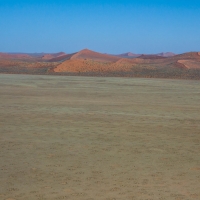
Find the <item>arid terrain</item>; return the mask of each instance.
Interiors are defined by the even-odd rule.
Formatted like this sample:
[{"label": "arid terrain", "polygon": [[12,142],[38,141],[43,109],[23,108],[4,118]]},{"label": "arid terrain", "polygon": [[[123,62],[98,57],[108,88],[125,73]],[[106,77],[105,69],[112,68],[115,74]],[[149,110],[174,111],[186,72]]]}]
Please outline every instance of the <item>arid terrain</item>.
[{"label": "arid terrain", "polygon": [[88,49],[84,49],[78,52],[67,54],[62,52],[51,54],[42,53],[28,54],[18,54],[0,53],[0,74],[29,74],[52,75],[84,76],[93,76],[116,77],[132,77],[155,78],[187,79],[191,79],[200,80],[200,52],[191,52],[180,54],[175,54],[170,52],[147,55],[149,54],[135,54],[130,52],[117,55],[110,55],[108,54],[95,52]]},{"label": "arid terrain", "polygon": [[[0,200],[57,200],[61,199],[76,200],[190,200],[200,199],[200,88],[199,80],[187,80],[132,78],[59,76],[0,74]],[[65,61],[52,70],[64,70],[69,61]],[[191,65],[190,61],[180,61],[180,66]],[[185,56],[178,56],[179,61],[185,60]],[[46,69],[53,66],[41,66]],[[87,60],[82,60],[83,67]],[[38,60],[38,68],[42,62]],[[22,69],[27,66],[22,63]],[[123,60],[116,62],[120,65]],[[197,57],[197,53],[190,55]],[[13,65],[8,63],[8,68]],[[137,58],[139,63],[141,58]],[[27,63],[33,61],[23,61]]]}]

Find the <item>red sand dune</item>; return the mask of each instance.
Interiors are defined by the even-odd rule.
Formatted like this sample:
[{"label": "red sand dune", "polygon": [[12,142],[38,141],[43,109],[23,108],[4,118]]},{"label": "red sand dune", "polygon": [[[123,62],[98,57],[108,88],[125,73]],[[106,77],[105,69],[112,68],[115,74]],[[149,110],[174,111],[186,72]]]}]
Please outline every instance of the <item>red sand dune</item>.
[{"label": "red sand dune", "polygon": [[78,59],[89,59],[97,61],[106,62],[114,62],[120,59],[120,58],[116,56],[112,56],[107,54],[103,54],[96,52],[86,49],[82,50],[75,54],[71,57],[71,60]]},{"label": "red sand dune", "polygon": [[135,59],[123,58],[114,63],[119,64],[133,64],[138,63],[142,60],[144,59],[136,59],[138,58]]},{"label": "red sand dune", "polygon": [[189,52],[187,53],[180,54],[173,56],[175,57],[168,58],[170,59],[185,60],[190,60],[188,59],[192,60],[190,59],[199,60],[200,60],[199,53],[197,52]]},{"label": "red sand dune", "polygon": [[45,60],[49,60],[54,58],[55,56],[51,54],[44,54],[46,55],[42,56],[42,59]]},{"label": "red sand dune", "polygon": [[0,58],[3,59],[28,59],[33,58],[29,55],[25,54],[14,54],[4,53],[0,53]]},{"label": "red sand dune", "polygon": [[133,70],[133,67],[137,67],[151,69],[158,69],[161,67],[173,67],[183,69],[193,69],[195,68],[200,69],[200,59],[198,53],[192,52],[179,55],[175,56],[164,57],[156,55],[143,55],[138,58],[122,58],[105,54],[98,53],[87,49],[85,49],[68,57],[68,60],[63,62],[53,69],[55,73],[56,72],[97,72],[120,71],[128,71]]},{"label": "red sand dune", "polygon": [[199,61],[187,60],[178,60],[178,63],[180,63],[184,65],[187,69],[200,69],[200,62]]},{"label": "red sand dune", "polygon": [[69,60],[75,53],[71,54],[64,54],[53,58],[48,61],[50,62],[59,62],[67,60]]},{"label": "red sand dune", "polygon": [[[54,67],[54,72],[99,72],[104,71],[102,72],[111,71],[115,71],[122,70],[126,71],[130,69],[131,65],[132,67],[135,62],[133,60],[129,59],[122,59],[119,57],[99,53],[86,49],[83,50],[73,55],[67,60],[62,63],[55,68]],[[126,64],[126,65],[123,64],[127,63]]]},{"label": "red sand dune", "polygon": [[103,70],[101,65],[100,63],[89,60],[81,59],[77,59],[75,60],[68,60],[62,63],[56,67],[54,68],[54,72],[88,72],[88,71],[92,72],[99,71]]},{"label": "red sand dune", "polygon": [[[108,60],[108,59],[107,55],[102,54],[101,59],[104,60],[104,62],[100,61],[95,57],[96,60],[90,59],[81,59],[79,56],[78,59],[72,58],[74,59],[67,60],[60,64],[56,67],[54,68],[54,72],[99,72],[118,71],[129,71],[136,65],[143,62],[143,59],[134,59],[120,58],[115,62],[110,62],[110,60],[109,58],[109,62],[105,62],[105,60]],[[105,55],[105,59],[104,58]]]},{"label": "red sand dune", "polygon": [[42,56],[42,59],[45,60],[49,61],[55,59],[59,59],[61,57],[67,55],[63,52],[60,52],[58,53],[46,54]]},{"label": "red sand dune", "polygon": [[[42,53],[36,54],[16,54],[0,53],[0,73],[13,73],[12,69],[16,73],[26,73],[27,69],[29,73],[43,73],[45,74],[57,72],[59,73],[66,72],[78,73],[91,72],[95,72],[94,74],[114,75],[146,77],[163,77],[167,78],[174,77],[172,78],[180,77],[200,79],[200,72],[196,71],[196,69],[200,69],[200,52],[190,52],[173,56],[164,56],[166,57],[155,55],[142,55],[138,58],[128,57],[119,57],[107,54],[104,54],[85,49],[76,53],[66,54],[62,52],[53,54],[49,53],[49,54]],[[186,69],[191,69],[189,71]]]},{"label": "red sand dune", "polygon": [[0,53],[0,59],[15,60],[20,60],[24,61],[28,60],[37,61],[35,62],[40,61],[48,61],[54,58],[58,58],[64,55],[67,55],[63,52],[58,52],[60,53],[26,53],[28,54],[24,53]]}]

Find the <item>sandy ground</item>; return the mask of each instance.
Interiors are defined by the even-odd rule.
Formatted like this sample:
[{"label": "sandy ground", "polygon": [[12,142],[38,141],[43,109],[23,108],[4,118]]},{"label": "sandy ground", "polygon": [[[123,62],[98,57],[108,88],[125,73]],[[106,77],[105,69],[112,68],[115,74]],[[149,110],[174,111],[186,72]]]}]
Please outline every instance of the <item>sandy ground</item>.
[{"label": "sandy ground", "polygon": [[4,75],[0,74],[0,200],[55,200],[60,199],[83,200],[194,200],[200,199],[200,81],[180,80],[145,79],[81,77],[39,76],[27,75]]}]

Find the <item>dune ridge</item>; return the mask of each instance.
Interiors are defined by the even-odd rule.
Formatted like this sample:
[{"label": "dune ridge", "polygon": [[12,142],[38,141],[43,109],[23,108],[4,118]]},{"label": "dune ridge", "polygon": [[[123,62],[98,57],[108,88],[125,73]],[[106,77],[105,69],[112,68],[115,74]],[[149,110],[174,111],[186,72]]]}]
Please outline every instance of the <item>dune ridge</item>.
[{"label": "dune ridge", "polygon": [[78,59],[89,59],[97,61],[106,62],[112,62],[116,61],[120,59],[119,57],[106,54],[102,54],[94,51],[92,51],[88,49],[84,49],[75,54],[70,58],[71,60]]}]

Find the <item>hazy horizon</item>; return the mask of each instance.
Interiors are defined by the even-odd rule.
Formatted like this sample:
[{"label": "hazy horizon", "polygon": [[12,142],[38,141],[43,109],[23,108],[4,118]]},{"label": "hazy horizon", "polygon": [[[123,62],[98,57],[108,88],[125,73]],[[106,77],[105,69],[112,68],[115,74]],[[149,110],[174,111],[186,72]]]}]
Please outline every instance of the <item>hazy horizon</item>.
[{"label": "hazy horizon", "polygon": [[75,1],[53,0],[0,0],[0,11],[1,15],[0,22],[2,29],[0,33],[0,52],[38,53],[43,52],[47,53],[62,52],[70,53],[79,51],[86,48],[100,53],[119,54],[129,52],[140,54],[154,54],[162,52],[172,52],[177,54],[194,51],[200,51],[200,28],[196,23],[200,16],[200,2],[195,0],[194,1],[182,0],[171,0],[161,2],[157,0],[129,1],[131,0],[112,0],[108,1],[102,0],[98,0],[94,1],[90,0],[73,0]]}]

